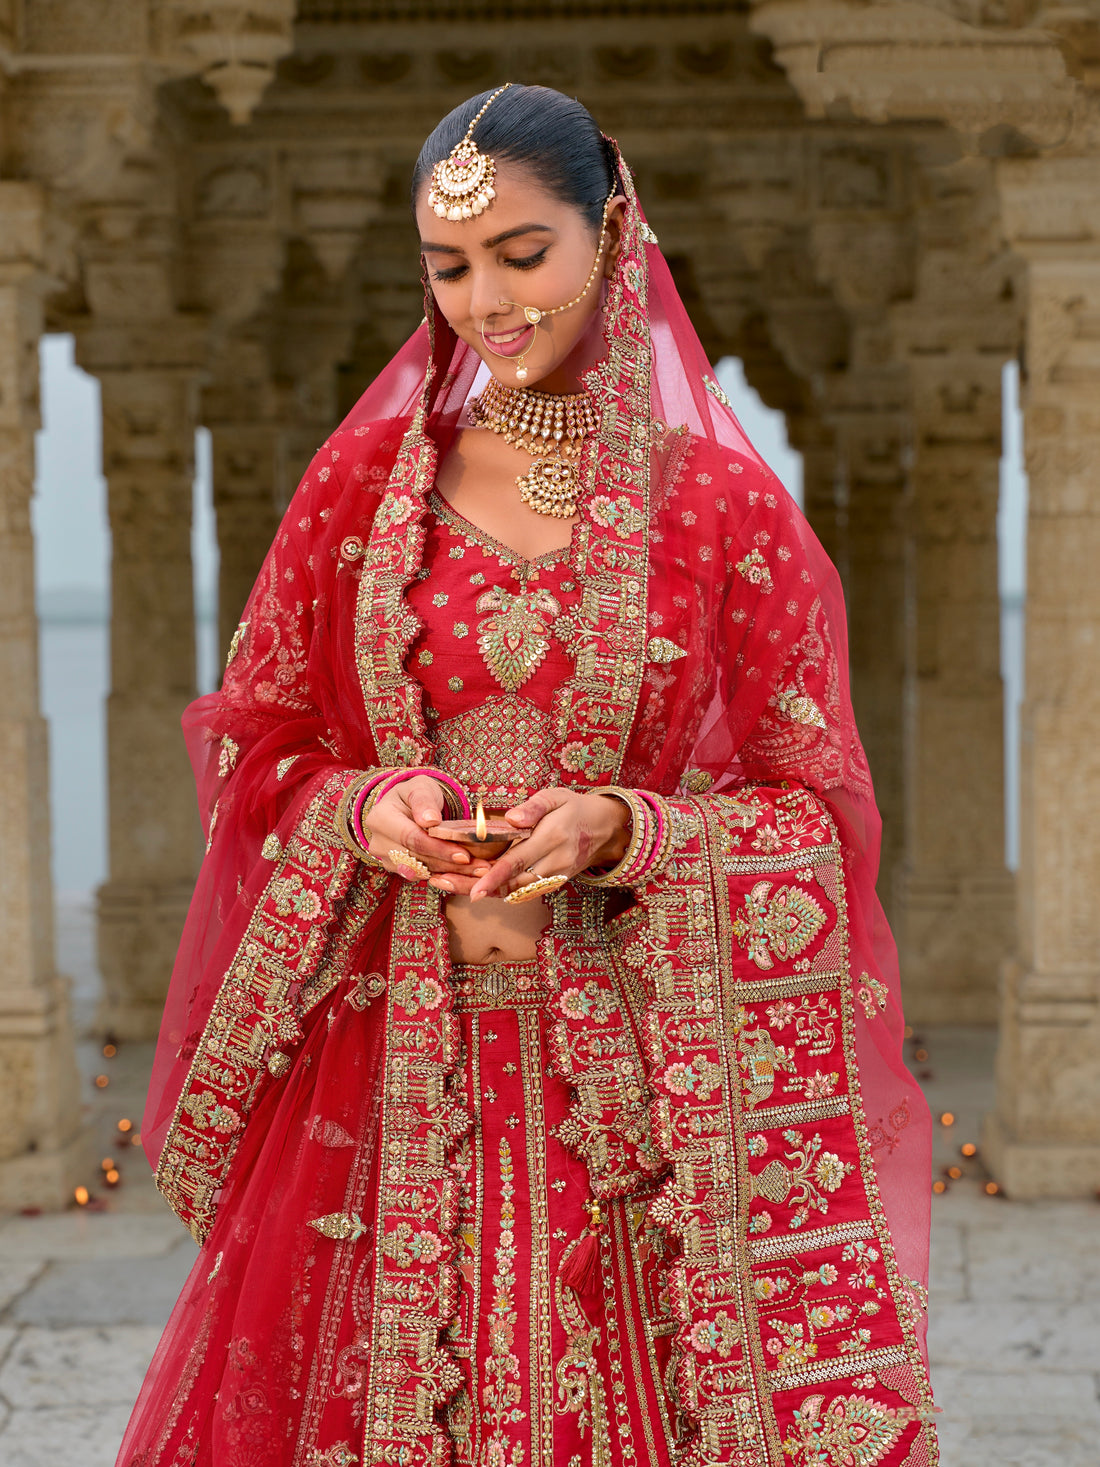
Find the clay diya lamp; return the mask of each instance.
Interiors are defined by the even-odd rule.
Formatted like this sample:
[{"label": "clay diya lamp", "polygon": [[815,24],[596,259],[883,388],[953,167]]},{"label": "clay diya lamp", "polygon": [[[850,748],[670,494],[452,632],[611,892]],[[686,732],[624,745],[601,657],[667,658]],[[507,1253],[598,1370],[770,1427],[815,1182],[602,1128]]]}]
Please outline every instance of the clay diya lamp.
[{"label": "clay diya lamp", "polygon": [[513,845],[529,836],[532,827],[519,827],[501,816],[487,815],[479,801],[474,817],[446,820],[430,827],[428,833],[437,838],[462,844],[475,857],[493,861]]}]

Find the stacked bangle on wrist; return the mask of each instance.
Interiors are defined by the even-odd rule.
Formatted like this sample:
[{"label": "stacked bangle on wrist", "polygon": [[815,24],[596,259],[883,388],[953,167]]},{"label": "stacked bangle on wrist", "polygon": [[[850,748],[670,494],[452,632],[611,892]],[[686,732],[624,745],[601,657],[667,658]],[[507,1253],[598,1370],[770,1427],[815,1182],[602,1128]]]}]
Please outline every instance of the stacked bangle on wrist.
[{"label": "stacked bangle on wrist", "polygon": [[670,814],[665,801],[660,796],[649,792],[608,786],[597,792],[616,798],[626,805],[631,815],[631,833],[625,853],[616,865],[604,870],[590,869],[574,879],[583,884],[599,887],[635,886],[656,876],[666,865],[670,849],[671,827]]},{"label": "stacked bangle on wrist", "polygon": [[345,845],[362,859],[375,860],[369,853],[370,834],[363,823],[376,803],[388,792],[399,784],[422,775],[429,776],[441,785],[449,814],[455,818],[469,818],[472,812],[467,795],[457,780],[438,769],[423,766],[408,768],[388,768],[367,770],[350,783],[340,800],[335,819],[336,830]]}]

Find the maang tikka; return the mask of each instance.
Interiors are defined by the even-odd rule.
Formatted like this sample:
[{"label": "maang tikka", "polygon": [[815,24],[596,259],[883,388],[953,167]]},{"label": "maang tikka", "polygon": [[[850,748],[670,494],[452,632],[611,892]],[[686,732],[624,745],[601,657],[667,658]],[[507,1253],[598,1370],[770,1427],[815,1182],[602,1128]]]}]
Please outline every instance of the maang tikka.
[{"label": "maang tikka", "polygon": [[473,118],[465,135],[446,158],[433,167],[427,202],[438,217],[457,221],[477,216],[487,208],[495,196],[494,182],[496,169],[494,159],[479,150],[472,137],[473,131],[489,107],[513,83],[506,83],[492,94]]}]

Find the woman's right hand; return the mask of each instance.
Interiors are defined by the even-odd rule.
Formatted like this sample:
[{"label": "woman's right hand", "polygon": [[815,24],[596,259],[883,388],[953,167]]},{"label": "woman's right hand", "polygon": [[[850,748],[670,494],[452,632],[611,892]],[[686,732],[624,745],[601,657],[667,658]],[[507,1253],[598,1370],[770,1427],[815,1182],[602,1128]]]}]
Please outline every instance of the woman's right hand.
[{"label": "woman's right hand", "polygon": [[[490,863],[480,858],[472,859],[469,851],[462,845],[430,836],[426,828],[438,824],[446,815],[443,789],[439,782],[427,775],[418,775],[393,786],[376,803],[363,820],[364,832],[370,835],[369,851],[383,866],[407,880],[426,881],[429,875],[448,873],[477,876],[490,869]],[[411,854],[425,871],[401,862],[400,853]]]}]

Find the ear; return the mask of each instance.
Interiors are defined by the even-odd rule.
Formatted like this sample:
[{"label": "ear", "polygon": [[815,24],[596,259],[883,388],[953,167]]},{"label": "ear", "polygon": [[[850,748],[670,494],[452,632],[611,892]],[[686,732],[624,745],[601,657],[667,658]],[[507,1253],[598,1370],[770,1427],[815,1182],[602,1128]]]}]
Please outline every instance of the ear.
[{"label": "ear", "polygon": [[606,230],[609,242],[605,258],[603,274],[606,279],[611,277],[621,251],[621,232],[627,202],[625,196],[619,195],[613,202],[607,221]]}]

